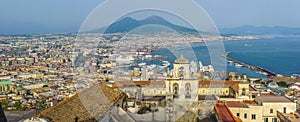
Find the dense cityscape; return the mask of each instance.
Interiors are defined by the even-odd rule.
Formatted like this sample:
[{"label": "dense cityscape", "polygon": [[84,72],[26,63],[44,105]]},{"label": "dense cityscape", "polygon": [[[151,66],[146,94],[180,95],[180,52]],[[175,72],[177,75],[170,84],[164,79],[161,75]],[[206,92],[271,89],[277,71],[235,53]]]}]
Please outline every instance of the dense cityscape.
[{"label": "dense cityscape", "polygon": [[[279,75],[269,74],[258,69],[252,69],[269,76],[265,78],[255,78],[247,77],[247,74],[239,74],[235,72],[221,72],[215,71],[212,65],[204,66],[201,61],[197,62],[188,60],[182,55],[178,57],[175,61],[168,61],[168,56],[153,54],[156,51],[167,47],[171,42],[174,47],[186,44],[179,38],[175,42],[170,33],[166,37],[158,36],[133,35],[134,39],[129,36],[125,37],[120,40],[123,34],[85,34],[78,36],[72,34],[32,35],[1,36],[1,43],[1,105],[7,116],[16,117],[12,112],[17,110],[20,117],[10,120],[22,119],[26,121],[37,119],[38,116],[48,121],[61,121],[64,119],[71,121],[77,119],[84,121],[84,119],[93,119],[93,113],[91,118],[85,118],[79,115],[73,116],[69,116],[53,117],[50,113],[57,108],[70,103],[64,103],[79,97],[78,93],[87,91],[96,84],[105,85],[110,92],[117,92],[115,96],[110,96],[112,100],[110,104],[115,105],[118,103],[119,108],[109,109],[105,109],[112,112],[116,109],[122,109],[122,116],[115,113],[111,113],[112,120],[116,119],[119,121],[151,121],[155,119],[155,121],[182,120],[197,121],[195,120],[218,121],[225,119],[231,119],[235,121],[254,121],[267,120],[278,121],[284,119],[297,120],[299,81],[297,83],[299,75],[293,75],[289,77]],[[81,55],[74,45],[82,43],[73,41],[83,39],[83,38],[99,44],[91,60],[81,60],[88,58],[86,49]],[[236,68],[247,66],[241,62],[231,59],[227,60],[228,65],[235,65]],[[211,38],[200,38],[192,37],[192,43],[201,42],[204,40],[215,40],[215,37]],[[161,62],[161,65],[153,63],[153,59]],[[232,40],[238,37],[220,37]],[[242,36],[238,38],[256,39],[258,37],[252,38]],[[213,74],[221,74],[220,78],[215,78]],[[271,112],[265,116],[266,111]],[[147,44],[142,40],[148,40]],[[88,69],[80,68],[88,66]],[[155,118],[150,113],[155,114]],[[151,61],[146,63],[142,61]]]},{"label": "dense cityscape", "polygon": [[42,1],[32,0],[33,2],[0,1],[0,122],[147,122],[300,122],[300,47],[300,19],[297,13],[299,2],[293,1],[275,1],[268,3],[257,0],[247,2],[231,1],[180,1],[172,0],[156,1],[143,1],[135,0],[129,1],[105,0],[90,1],[86,3],[79,1],[54,1]]}]

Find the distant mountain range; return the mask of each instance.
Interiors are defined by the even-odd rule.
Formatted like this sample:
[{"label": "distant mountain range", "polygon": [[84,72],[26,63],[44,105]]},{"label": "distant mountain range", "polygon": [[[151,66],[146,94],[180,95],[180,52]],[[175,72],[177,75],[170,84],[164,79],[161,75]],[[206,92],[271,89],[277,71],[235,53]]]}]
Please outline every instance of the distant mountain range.
[{"label": "distant mountain range", "polygon": [[186,27],[178,25],[173,24],[161,17],[157,16],[151,16],[141,20],[137,20],[130,17],[126,17],[112,24],[106,29],[104,33],[125,33],[131,31],[131,30],[144,25],[155,24],[167,27],[176,31],[180,33],[182,32],[187,33],[193,33],[198,32],[194,29],[193,29]]},{"label": "distant mountain range", "polygon": [[[194,33],[198,32],[194,29],[174,24],[170,22],[159,16],[150,16],[146,18],[141,20],[137,20],[130,17],[126,17],[108,26],[104,33],[126,33],[138,27],[145,25],[151,24],[155,24],[167,27],[176,31],[180,33]],[[223,28],[219,29],[220,33],[224,35],[232,34],[235,35],[272,35],[276,34],[281,35],[300,35],[300,28],[287,27],[277,26],[272,27],[266,26],[256,26],[247,25],[243,26],[234,28]],[[103,28],[92,32],[100,32],[101,29],[103,33]]]},{"label": "distant mountain range", "polygon": [[[180,33],[196,33],[197,31],[191,28],[179,25],[174,24],[170,22],[159,16],[155,16],[153,15],[141,20],[137,20],[130,17],[126,17],[119,20],[110,25],[106,29],[106,27],[99,28],[95,30],[86,31],[82,33],[126,33],[138,27],[151,24],[155,24],[163,26],[173,30]],[[63,33],[77,33],[80,26],[68,27],[52,27],[44,26],[40,24],[36,23],[8,23],[1,25],[0,32],[1,35],[18,34],[30,34]],[[225,35],[282,35],[300,35],[300,27],[294,27],[272,26],[274,27],[266,26],[258,26],[246,25],[242,26],[233,28],[219,28],[220,34]],[[158,28],[153,26],[149,28],[143,28],[141,33],[146,32],[156,32]],[[163,31],[159,28],[161,33]],[[12,27],[12,25],[15,26],[16,27]],[[206,33],[202,32],[200,33]]]},{"label": "distant mountain range", "polygon": [[225,34],[245,35],[272,35],[276,34],[281,35],[300,35],[300,28],[292,27],[272,26],[274,27],[264,26],[256,26],[247,25],[243,26],[234,28],[226,28],[220,29],[220,33]]}]

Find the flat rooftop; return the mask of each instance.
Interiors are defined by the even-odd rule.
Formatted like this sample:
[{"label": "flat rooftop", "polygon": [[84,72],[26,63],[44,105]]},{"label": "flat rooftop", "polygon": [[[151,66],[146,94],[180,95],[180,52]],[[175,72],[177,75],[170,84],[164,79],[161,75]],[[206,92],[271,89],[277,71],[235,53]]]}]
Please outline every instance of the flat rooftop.
[{"label": "flat rooftop", "polygon": [[292,101],[284,96],[269,95],[263,95],[261,96],[257,96],[256,98],[261,101],[264,102],[292,102]]}]

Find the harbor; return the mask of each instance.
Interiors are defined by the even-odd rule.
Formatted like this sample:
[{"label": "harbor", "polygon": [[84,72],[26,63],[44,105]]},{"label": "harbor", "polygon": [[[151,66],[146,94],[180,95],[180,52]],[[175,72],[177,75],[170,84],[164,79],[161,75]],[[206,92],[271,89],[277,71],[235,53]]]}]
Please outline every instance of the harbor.
[{"label": "harbor", "polygon": [[221,56],[227,59],[230,63],[234,63],[236,67],[246,67],[252,70],[257,70],[259,73],[267,75],[269,77],[277,76],[278,75],[274,72],[265,68],[258,66],[253,66],[246,63],[233,58],[229,57],[230,52],[225,53],[227,54],[221,55]]}]

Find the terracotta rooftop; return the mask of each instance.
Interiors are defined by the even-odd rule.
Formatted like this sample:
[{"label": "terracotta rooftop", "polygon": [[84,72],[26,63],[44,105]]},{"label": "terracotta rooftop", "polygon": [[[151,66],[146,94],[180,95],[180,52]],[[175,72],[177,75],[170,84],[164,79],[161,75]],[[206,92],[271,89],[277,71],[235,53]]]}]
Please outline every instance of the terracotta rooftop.
[{"label": "terracotta rooftop", "polygon": [[114,90],[103,83],[98,84],[100,85],[95,85],[79,93],[74,96],[63,101],[45,110],[38,114],[38,116],[40,116],[51,119],[51,121],[67,122],[74,121],[74,117],[78,117],[79,121],[93,121],[100,120],[102,119],[108,110],[109,112],[111,107],[122,99],[124,95],[119,92]]},{"label": "terracotta rooftop", "polygon": [[216,112],[219,117],[219,119],[223,122],[235,122],[235,118],[234,117],[228,108],[225,104],[219,103],[220,104],[215,104],[215,108]]},{"label": "terracotta rooftop", "polygon": [[246,104],[250,104],[254,105],[257,104],[255,100],[244,100],[243,102]]},{"label": "terracotta rooftop", "polygon": [[223,81],[219,80],[221,81],[199,81],[199,86],[202,86],[209,85],[207,86],[212,85],[232,85],[240,83],[237,81]]},{"label": "terracotta rooftop", "polygon": [[[199,87],[207,87],[205,86],[210,87],[216,87],[227,86],[231,86],[233,90],[237,92],[238,91],[238,87],[239,81],[199,81]],[[255,89],[250,86],[249,87],[249,91],[256,91]]]},{"label": "terracotta rooftop", "polygon": [[238,92],[238,83],[235,84],[231,85],[230,85],[234,91]]},{"label": "terracotta rooftop", "polygon": [[229,107],[238,108],[246,108],[246,107],[242,102],[238,101],[226,101],[226,105]]}]

